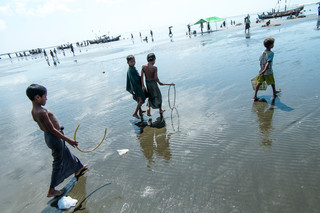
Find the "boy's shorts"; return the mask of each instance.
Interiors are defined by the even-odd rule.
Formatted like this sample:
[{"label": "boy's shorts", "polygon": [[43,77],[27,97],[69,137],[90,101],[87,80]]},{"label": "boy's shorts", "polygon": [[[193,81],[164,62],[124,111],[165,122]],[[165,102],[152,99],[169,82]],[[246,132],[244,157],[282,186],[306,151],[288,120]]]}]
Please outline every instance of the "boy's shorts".
[{"label": "boy's shorts", "polygon": [[267,84],[270,85],[275,84],[275,82],[273,74],[269,74],[271,75],[264,75],[262,76],[258,75],[257,79],[257,83],[262,84],[265,80]]}]

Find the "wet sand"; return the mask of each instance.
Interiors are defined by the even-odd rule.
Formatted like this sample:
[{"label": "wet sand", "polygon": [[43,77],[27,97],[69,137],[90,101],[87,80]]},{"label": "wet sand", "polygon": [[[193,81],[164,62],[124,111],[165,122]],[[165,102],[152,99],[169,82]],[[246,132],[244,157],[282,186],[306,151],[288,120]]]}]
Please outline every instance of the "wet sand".
[{"label": "wet sand", "polygon": [[[243,27],[230,29],[194,37],[174,37],[147,43],[133,42],[126,40],[99,46],[84,48],[73,57],[69,51],[65,57],[59,54],[60,64],[49,67],[43,57],[25,60],[0,60],[0,104],[2,112],[0,116],[1,188],[1,201],[2,212],[57,212],[57,208],[48,206],[49,199],[45,197],[51,176],[51,154],[44,142],[43,135],[30,116],[31,104],[24,93],[30,83],[38,83],[46,86],[48,90],[47,108],[51,110],[65,128],[65,134],[72,138],[76,127],[81,123],[77,136],[80,149],[91,149],[102,139],[104,128],[108,128],[106,139],[98,149],[91,153],[81,153],[69,146],[72,152],[84,163],[89,163],[89,170],[68,195],[81,201],[85,198],[82,212],[278,212],[285,213],[318,212],[320,205],[319,127],[320,122],[319,95],[319,56],[320,31],[316,30],[316,17],[292,21],[283,20],[280,26],[266,28],[256,25],[250,29],[250,38],[246,39]],[[153,51],[157,57],[156,65],[159,70],[159,77],[162,82],[176,84],[176,109],[170,110],[168,102],[168,87],[161,87],[163,97],[164,117],[160,118],[157,110],[152,110],[152,121],[145,115],[143,123],[131,116],[136,105],[129,93],[125,91],[127,66],[125,57],[129,54],[135,54],[138,71],[146,61],[146,55]],[[268,36],[275,37],[275,55],[273,67],[277,87],[283,91],[273,102],[271,87],[257,95],[267,102],[252,102],[253,92],[250,81],[258,72],[260,55],[264,48],[262,42]],[[123,157],[117,153],[118,149],[130,149]],[[173,102],[173,92],[171,88],[169,101]],[[71,177],[60,186],[67,184]]]}]

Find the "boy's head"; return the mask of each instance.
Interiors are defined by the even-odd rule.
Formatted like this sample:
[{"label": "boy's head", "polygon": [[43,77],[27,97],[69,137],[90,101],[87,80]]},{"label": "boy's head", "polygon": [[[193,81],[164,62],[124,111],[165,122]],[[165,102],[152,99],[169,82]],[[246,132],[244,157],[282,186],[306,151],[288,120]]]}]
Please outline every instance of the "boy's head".
[{"label": "boy's head", "polygon": [[45,93],[46,95],[47,90],[44,86],[36,84],[31,84],[26,90],[26,94],[31,101],[34,101],[36,95],[39,95],[41,98]]},{"label": "boy's head", "polygon": [[135,57],[132,55],[128,55],[127,58],[127,62],[129,66],[134,66],[135,64]]},{"label": "boy's head", "polygon": [[147,56],[147,61],[150,62],[156,59],[156,57],[154,53],[149,53]]},{"label": "boy's head", "polygon": [[271,37],[267,38],[266,38],[263,43],[264,43],[264,45],[265,47],[270,49],[271,48],[273,47],[275,39]]}]

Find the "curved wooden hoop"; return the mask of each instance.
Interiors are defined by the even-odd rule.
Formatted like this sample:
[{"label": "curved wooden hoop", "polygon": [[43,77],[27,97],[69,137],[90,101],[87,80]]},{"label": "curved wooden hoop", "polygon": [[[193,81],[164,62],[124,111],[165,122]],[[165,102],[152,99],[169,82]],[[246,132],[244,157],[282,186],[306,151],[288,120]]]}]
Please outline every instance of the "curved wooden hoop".
[{"label": "curved wooden hoop", "polygon": [[[80,147],[77,146],[76,147],[80,152],[87,153],[91,152],[97,149],[102,143],[106,136],[107,130],[107,128],[105,128],[104,136],[103,137],[99,144],[94,148],[90,150],[85,151],[78,148]],[[76,129],[74,135],[74,140],[76,140],[76,135],[77,131],[80,126],[80,124],[79,124]]]}]

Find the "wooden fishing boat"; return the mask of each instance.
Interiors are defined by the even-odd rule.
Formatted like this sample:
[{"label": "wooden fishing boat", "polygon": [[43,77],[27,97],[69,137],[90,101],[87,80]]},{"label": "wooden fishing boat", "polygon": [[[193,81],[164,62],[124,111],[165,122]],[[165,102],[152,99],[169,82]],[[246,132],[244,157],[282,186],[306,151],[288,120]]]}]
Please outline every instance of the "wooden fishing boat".
[{"label": "wooden fishing boat", "polygon": [[301,7],[298,7],[294,9],[282,11],[274,12],[268,12],[267,14],[263,13],[262,14],[258,14],[259,19],[265,19],[278,18],[286,16],[297,15],[297,17],[304,8],[304,6],[299,6]]}]

